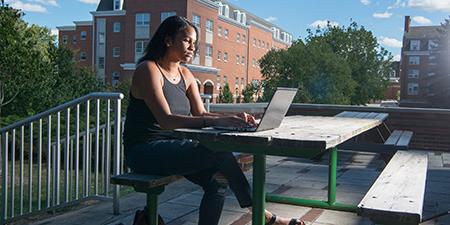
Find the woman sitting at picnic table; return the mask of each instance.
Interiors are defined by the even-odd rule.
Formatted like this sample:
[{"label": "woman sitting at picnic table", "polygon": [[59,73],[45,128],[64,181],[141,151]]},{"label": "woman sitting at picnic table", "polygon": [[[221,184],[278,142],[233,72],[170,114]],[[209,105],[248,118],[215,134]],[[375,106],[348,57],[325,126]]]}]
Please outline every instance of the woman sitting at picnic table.
[{"label": "woman sitting at picnic table", "polygon": [[[204,192],[199,211],[199,225],[218,225],[226,194],[226,187],[215,179],[214,175],[219,171],[227,180],[230,188],[237,198],[241,207],[249,209],[252,205],[251,187],[239,166],[233,154],[229,152],[213,152],[195,140],[183,139],[178,139],[172,135],[172,130],[178,128],[200,128],[212,126],[233,126],[238,127],[255,125],[254,117],[245,113],[241,113],[234,115],[225,115],[206,112],[193,74],[182,64],[191,61],[195,55],[198,43],[198,30],[190,21],[178,16],[173,16],[166,19],[158,28],[145,50],[145,54],[138,62],[133,76],[130,94],[130,101],[127,111],[124,132],[125,160],[127,165],[135,172],[156,175],[181,175],[190,181],[202,187]],[[299,225],[304,224],[301,220],[283,218],[266,211],[265,215],[266,224],[285,225]]]}]

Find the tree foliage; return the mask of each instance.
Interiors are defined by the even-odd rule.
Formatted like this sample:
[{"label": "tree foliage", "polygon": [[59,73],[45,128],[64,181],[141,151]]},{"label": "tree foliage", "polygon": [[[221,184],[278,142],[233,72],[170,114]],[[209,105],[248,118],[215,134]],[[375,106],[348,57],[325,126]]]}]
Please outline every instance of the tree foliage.
[{"label": "tree foliage", "polygon": [[99,91],[104,89],[102,83],[98,81],[94,74],[91,70],[84,68],[80,68],[75,65],[73,54],[69,49],[55,46],[55,37],[51,35],[47,28],[34,25],[29,26],[22,18],[24,14],[19,10],[6,6],[1,6],[0,11],[0,36],[2,41],[0,43],[0,83],[1,95],[0,102],[1,112],[0,116],[4,119],[2,124],[6,124],[12,122],[18,118],[22,118],[30,116],[72,99],[79,97],[93,91]]},{"label": "tree foliage", "polygon": [[233,101],[233,95],[229,87],[228,83],[226,83],[223,88],[220,92],[218,98],[218,102],[221,103],[232,103]]},{"label": "tree foliage", "polygon": [[263,99],[267,101],[273,94],[277,86],[296,87],[300,90],[293,101],[308,103],[351,104],[364,104],[373,99],[381,99],[388,84],[388,79],[392,57],[389,52],[379,46],[376,39],[371,32],[353,22],[347,27],[335,27],[329,26],[324,29],[318,29],[314,32],[308,29],[308,36],[303,40],[297,40],[287,50],[270,50],[260,61],[261,71],[265,80]]}]

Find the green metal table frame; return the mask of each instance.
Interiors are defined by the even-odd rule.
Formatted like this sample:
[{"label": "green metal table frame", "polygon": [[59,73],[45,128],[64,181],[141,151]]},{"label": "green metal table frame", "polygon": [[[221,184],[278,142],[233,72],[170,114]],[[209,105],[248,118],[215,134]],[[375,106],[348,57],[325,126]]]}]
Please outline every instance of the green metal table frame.
[{"label": "green metal table frame", "polygon": [[266,154],[253,154],[254,158],[253,165],[253,204],[252,225],[265,225],[265,219],[264,215],[265,205],[265,201],[296,205],[318,208],[330,209],[344,211],[353,212],[357,212],[357,206],[346,204],[336,202],[336,185],[337,163],[337,155],[338,149],[335,147],[329,150],[330,154],[329,160],[328,193],[328,201],[304,199],[270,194],[265,192],[266,160]]}]

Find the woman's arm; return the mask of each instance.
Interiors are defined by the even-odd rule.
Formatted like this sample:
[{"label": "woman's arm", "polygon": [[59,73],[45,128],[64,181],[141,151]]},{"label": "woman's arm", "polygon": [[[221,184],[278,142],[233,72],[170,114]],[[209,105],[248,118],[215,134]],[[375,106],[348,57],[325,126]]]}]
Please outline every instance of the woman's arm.
[{"label": "woman's arm", "polygon": [[145,61],[138,66],[134,74],[131,88],[131,92],[135,98],[143,99],[155,117],[155,118],[162,129],[191,128],[199,128],[209,126],[226,124],[230,126],[243,126],[246,124],[244,120],[236,116],[230,116],[222,118],[211,116],[205,117],[201,114],[191,116],[175,115],[171,113],[169,105],[164,95],[162,87],[163,83],[162,78],[154,62],[149,61]]}]

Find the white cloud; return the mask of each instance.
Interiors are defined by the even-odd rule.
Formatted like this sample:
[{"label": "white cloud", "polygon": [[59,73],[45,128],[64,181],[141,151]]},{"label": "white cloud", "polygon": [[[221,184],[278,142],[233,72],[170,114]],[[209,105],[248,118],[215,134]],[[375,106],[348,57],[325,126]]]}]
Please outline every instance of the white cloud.
[{"label": "white cloud", "polygon": [[47,12],[47,9],[41,5],[40,4],[24,3],[22,1],[18,0],[7,0],[4,2],[8,4],[12,7],[18,9],[20,9],[26,12],[30,12],[43,13]]},{"label": "white cloud", "polygon": [[100,0],[77,0],[83,3],[90,4],[98,4]]},{"label": "white cloud", "polygon": [[328,24],[331,24],[329,25],[333,27],[336,26],[340,25],[337,22],[333,21],[332,21],[326,19],[324,20],[317,20],[310,24],[309,26],[315,28],[319,27],[322,28],[326,28]]},{"label": "white cloud", "polygon": [[398,53],[397,56],[396,54],[393,58],[394,61],[400,61],[401,57]]},{"label": "white cloud", "polygon": [[36,2],[44,5],[57,6],[58,6],[57,0],[31,0],[31,2]]},{"label": "white cloud", "polygon": [[431,20],[425,17],[421,16],[415,16],[411,19],[415,22],[419,24],[431,24],[432,22]]},{"label": "white cloud", "polygon": [[373,17],[382,19],[386,18],[390,18],[392,15],[392,13],[386,12],[382,13],[375,13],[374,12]]},{"label": "white cloud", "polygon": [[446,0],[409,0],[407,5],[410,7],[415,8],[422,9],[428,11],[435,11],[450,12],[450,1]]},{"label": "white cloud", "polygon": [[392,5],[388,7],[388,10],[391,9],[395,8],[404,7],[406,6],[406,2],[403,0],[396,0],[396,2]]},{"label": "white cloud", "polygon": [[360,0],[360,2],[364,5],[369,5],[371,3],[370,0]]},{"label": "white cloud", "polygon": [[402,46],[402,42],[394,38],[390,38],[382,36],[381,35],[378,39],[379,42],[383,45],[388,47],[397,48],[401,48]]},{"label": "white cloud", "polygon": [[268,16],[270,17],[265,18],[266,21],[271,22],[278,20],[278,18],[273,16]]}]

